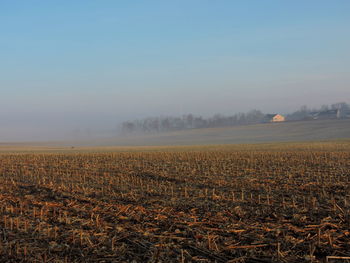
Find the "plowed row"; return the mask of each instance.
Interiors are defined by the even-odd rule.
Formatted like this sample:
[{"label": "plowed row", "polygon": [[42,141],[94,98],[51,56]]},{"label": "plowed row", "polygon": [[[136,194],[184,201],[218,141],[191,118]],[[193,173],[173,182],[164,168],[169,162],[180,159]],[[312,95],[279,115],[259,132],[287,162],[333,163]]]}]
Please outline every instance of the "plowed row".
[{"label": "plowed row", "polygon": [[158,151],[99,153],[64,153],[2,154],[0,160],[0,262],[9,262],[311,262],[325,262],[327,256],[350,257],[350,252],[350,183],[350,152],[345,150],[327,149],[315,150],[301,149],[293,150],[283,147],[279,150],[255,150],[219,149]]}]

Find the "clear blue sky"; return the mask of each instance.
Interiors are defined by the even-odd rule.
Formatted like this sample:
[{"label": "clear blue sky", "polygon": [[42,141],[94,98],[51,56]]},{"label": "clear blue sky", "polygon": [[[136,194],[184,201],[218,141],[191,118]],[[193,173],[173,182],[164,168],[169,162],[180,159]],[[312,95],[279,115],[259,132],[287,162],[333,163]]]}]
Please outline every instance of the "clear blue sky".
[{"label": "clear blue sky", "polygon": [[228,114],[255,108],[268,112],[288,112],[306,104],[313,106],[340,101],[350,102],[350,0],[296,0],[284,1],[276,0],[208,1],[204,0],[168,1],[30,1],[3,0],[0,4],[0,140],[20,140],[44,138],[58,138],[78,130],[111,130],[119,121],[157,115],[179,115],[190,112],[205,115],[220,113]]}]

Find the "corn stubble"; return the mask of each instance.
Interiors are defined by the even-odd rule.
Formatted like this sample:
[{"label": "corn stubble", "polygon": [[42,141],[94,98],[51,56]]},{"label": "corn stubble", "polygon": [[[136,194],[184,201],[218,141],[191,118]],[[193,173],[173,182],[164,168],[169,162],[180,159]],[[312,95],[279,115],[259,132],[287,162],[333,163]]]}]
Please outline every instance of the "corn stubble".
[{"label": "corn stubble", "polygon": [[155,152],[65,153],[2,154],[0,160],[0,262],[262,262],[347,262],[350,252],[349,212],[350,204],[350,152],[333,148],[320,150],[292,149],[285,147],[272,151],[260,149],[247,151],[237,149],[229,150],[219,147],[212,150],[184,150]]}]

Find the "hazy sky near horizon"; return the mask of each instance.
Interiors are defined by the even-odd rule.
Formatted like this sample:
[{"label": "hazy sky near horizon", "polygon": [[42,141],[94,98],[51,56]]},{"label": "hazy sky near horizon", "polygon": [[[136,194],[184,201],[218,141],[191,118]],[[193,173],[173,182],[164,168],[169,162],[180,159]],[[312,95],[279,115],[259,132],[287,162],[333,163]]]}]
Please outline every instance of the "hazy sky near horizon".
[{"label": "hazy sky near horizon", "polygon": [[267,112],[290,112],[305,104],[312,107],[340,101],[350,102],[350,0],[298,0],[290,1],[268,0],[215,1],[211,0],[143,1],[65,1],[26,1],[0,1],[0,141],[62,139],[82,133],[112,131],[120,121],[160,115],[179,115],[190,113],[207,116],[217,113],[229,114],[257,109]]}]

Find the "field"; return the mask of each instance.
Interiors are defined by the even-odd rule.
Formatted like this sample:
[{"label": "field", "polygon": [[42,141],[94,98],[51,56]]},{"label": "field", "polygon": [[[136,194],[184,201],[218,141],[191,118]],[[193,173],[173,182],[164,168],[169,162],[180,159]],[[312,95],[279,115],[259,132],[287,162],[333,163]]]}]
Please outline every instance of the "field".
[{"label": "field", "polygon": [[70,145],[87,145],[98,146],[103,145],[128,146],[133,145],[138,146],[142,145],[146,146],[153,145],[163,146],[170,145],[196,145],[219,144],[241,144],[283,142],[289,142],[304,141],[306,142],[328,140],[350,139],[350,119],[342,119],[340,120],[324,120],[302,121],[275,123],[270,123],[238,126],[217,128],[209,128],[193,129],[182,131],[177,131],[164,133],[134,136],[118,137],[107,139],[80,141],[72,141]]},{"label": "field", "polygon": [[[350,262],[345,258],[350,256],[350,141],[337,142],[268,144],[225,146],[157,147],[47,149],[3,148],[0,158],[0,262],[232,262],[248,262],[253,263],[278,262]],[[328,256],[341,257],[335,259]]]}]

